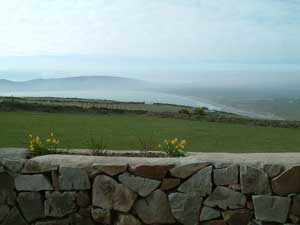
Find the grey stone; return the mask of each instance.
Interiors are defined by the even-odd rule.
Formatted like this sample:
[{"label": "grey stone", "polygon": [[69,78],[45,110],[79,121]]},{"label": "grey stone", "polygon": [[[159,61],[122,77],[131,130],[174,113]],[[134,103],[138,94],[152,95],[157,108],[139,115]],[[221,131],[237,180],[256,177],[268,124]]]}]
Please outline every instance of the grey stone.
[{"label": "grey stone", "polygon": [[23,192],[18,195],[17,201],[21,210],[22,214],[28,222],[31,222],[37,219],[43,218],[44,216],[44,207],[42,197],[40,193],[36,192]]},{"label": "grey stone", "polygon": [[45,208],[45,215],[51,217],[58,218],[62,218],[67,215],[70,214],[76,210],[75,198],[76,194],[77,193],[71,192],[65,192],[61,193],[56,191],[51,193],[50,192],[46,192]]},{"label": "grey stone", "polygon": [[246,194],[256,194],[271,195],[271,191],[269,179],[266,173],[262,170],[252,167],[246,165],[242,165],[240,168],[240,172],[241,188],[242,192]]},{"label": "grey stone", "polygon": [[128,165],[126,164],[93,164],[93,169],[98,171],[102,173],[104,173],[110,176],[115,176],[125,172],[127,169]]},{"label": "grey stone", "polygon": [[158,188],[161,183],[160,181],[152,179],[142,177],[138,177],[133,175],[131,175],[128,173],[124,173],[123,175],[122,173],[119,177],[120,182],[122,183],[131,190],[139,194],[140,196],[145,197]]},{"label": "grey stone", "polygon": [[80,168],[75,168],[61,167],[59,171],[60,174],[59,179],[59,189],[62,190],[87,190],[91,188],[90,181],[87,173],[84,169]]},{"label": "grey stone", "polygon": [[300,181],[300,166],[295,166],[285,171],[285,172],[274,178],[273,177],[272,183],[273,192],[279,195],[294,193],[300,193],[300,184],[299,179]]},{"label": "grey stone", "polygon": [[274,164],[264,164],[263,167],[264,172],[271,178],[273,178],[277,176],[282,172],[283,172],[284,169],[283,166]]},{"label": "grey stone", "polygon": [[219,212],[218,210],[205,206],[204,206],[201,211],[200,218],[200,222],[205,221],[207,221],[220,218],[221,216],[220,210]]},{"label": "grey stone", "polygon": [[185,182],[179,186],[178,191],[180,192],[189,193],[193,193],[193,192],[197,193],[202,196],[205,196],[210,194],[212,190],[212,180],[211,182],[212,174],[212,165],[201,170],[191,177]]},{"label": "grey stone", "polygon": [[53,190],[53,188],[51,184],[47,178],[43,175],[42,174],[38,174],[36,175],[20,175],[15,178],[15,183],[17,192],[18,191],[42,191]]},{"label": "grey stone", "polygon": [[90,197],[88,192],[81,191],[77,193],[76,196],[76,202],[79,207],[84,208],[88,207],[90,204]]},{"label": "grey stone", "polygon": [[253,213],[248,209],[242,209],[240,210],[235,210],[227,211],[223,212],[223,219],[225,220],[226,224],[231,225],[247,225],[250,223],[253,216]]},{"label": "grey stone", "polygon": [[85,208],[79,208],[78,214],[79,214],[83,217],[91,217],[92,206],[89,206]]},{"label": "grey stone", "polygon": [[263,223],[261,221],[253,220],[249,222],[248,225],[263,225]]},{"label": "grey stone", "polygon": [[35,225],[70,225],[70,221],[67,219],[58,219],[60,220],[56,220],[40,221],[35,223]]},{"label": "grey stone", "polygon": [[130,190],[124,185],[123,184],[119,184],[113,179],[105,175],[97,175],[94,181],[92,193],[92,201],[94,206],[99,207],[106,209],[113,209],[117,211],[124,212],[128,212],[131,208],[135,201],[137,197],[137,194],[136,194]]},{"label": "grey stone", "polygon": [[228,185],[227,187],[233,190],[237,191],[241,191],[241,185],[239,184],[231,184],[233,185]]},{"label": "grey stone", "polygon": [[15,207],[11,209],[8,215],[4,220],[1,225],[27,225],[26,221],[24,219],[17,208]]},{"label": "grey stone", "polygon": [[179,186],[181,182],[180,179],[172,178],[164,178],[162,181],[162,183],[160,187],[160,190],[166,191],[171,190]]},{"label": "grey stone", "polygon": [[25,160],[23,159],[3,159],[2,162],[3,166],[7,169],[15,174],[18,173],[22,170]]},{"label": "grey stone", "polygon": [[213,221],[207,221],[200,224],[202,225],[227,225],[225,221],[223,220],[211,220]]},{"label": "grey stone", "polygon": [[8,206],[6,205],[0,205],[0,225],[3,220],[8,214],[10,210]]},{"label": "grey stone", "polygon": [[32,159],[28,160],[27,160],[22,170],[22,173],[25,174],[36,174],[55,171],[58,169],[58,166],[50,163],[45,162],[41,162],[35,161],[35,158]]},{"label": "grey stone", "polygon": [[70,221],[68,225],[95,225],[95,224],[90,215],[88,216],[83,216],[78,213],[77,213],[70,215]]},{"label": "grey stone", "polygon": [[257,220],[272,222],[285,223],[287,219],[291,201],[291,199],[286,197],[270,196],[256,195],[258,196],[252,196],[254,206],[255,216]]},{"label": "grey stone", "polygon": [[144,199],[141,199],[137,201],[134,205],[134,209],[138,217],[146,224],[170,224],[175,223],[175,220],[171,212],[170,205],[169,207],[168,199],[165,193],[159,190],[156,190]]},{"label": "grey stone", "polygon": [[215,207],[217,206],[222,209],[226,210],[227,209],[237,209],[245,207],[246,203],[246,196],[241,193],[222,186],[217,186],[219,187],[216,187],[212,194],[205,200],[204,205],[211,207]]},{"label": "grey stone", "polygon": [[24,148],[0,148],[0,158],[3,159],[3,158],[10,159],[25,159],[28,155],[28,150]]},{"label": "grey stone", "polygon": [[174,165],[172,164],[156,165],[158,164],[150,164],[148,165],[132,165],[129,167],[129,171],[135,175],[152,179],[157,179],[159,180],[164,179],[170,169],[174,167]]},{"label": "grey stone", "polygon": [[229,185],[238,184],[239,180],[239,166],[237,165],[233,165],[231,166],[226,168],[220,169],[215,169],[214,172],[214,184],[217,185]]},{"label": "grey stone", "polygon": [[92,217],[94,221],[101,224],[110,225],[112,221],[112,217],[111,210],[107,209],[97,208],[93,209],[92,210]]},{"label": "grey stone", "polygon": [[233,165],[232,163],[226,162],[214,162],[214,168],[217,169],[222,169],[227,168]]},{"label": "grey stone", "polygon": [[184,179],[189,177],[191,176],[200,170],[204,168],[209,166],[211,164],[207,163],[192,163],[188,164],[182,165],[177,166],[170,170],[171,175],[175,177]]},{"label": "grey stone", "polygon": [[300,217],[300,195],[297,195],[293,197],[293,201],[291,209],[291,213],[296,216]]},{"label": "grey stone", "polygon": [[14,180],[9,174],[5,173],[0,173],[0,205],[5,204],[7,204],[11,206],[15,204],[16,196]]},{"label": "grey stone", "polygon": [[299,224],[300,222],[300,217],[292,214],[293,213],[290,213],[288,218],[291,223],[295,224]]},{"label": "grey stone", "polygon": [[172,214],[173,214],[177,221],[183,224],[188,225],[197,225],[199,220],[200,212],[201,207],[203,199],[200,195],[196,194],[173,193],[168,196]]},{"label": "grey stone", "polygon": [[140,221],[137,218],[130,214],[118,214],[117,218],[114,224],[115,225],[142,225]]}]

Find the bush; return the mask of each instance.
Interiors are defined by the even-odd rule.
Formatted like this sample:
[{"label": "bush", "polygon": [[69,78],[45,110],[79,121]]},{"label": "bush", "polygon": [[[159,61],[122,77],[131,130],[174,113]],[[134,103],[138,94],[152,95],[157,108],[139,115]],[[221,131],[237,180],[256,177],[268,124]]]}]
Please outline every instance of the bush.
[{"label": "bush", "polygon": [[183,114],[190,115],[190,111],[187,109],[180,109],[178,112],[178,113]]},{"label": "bush", "polygon": [[204,107],[198,107],[194,109],[194,114],[201,115],[205,115],[206,114],[205,109]]},{"label": "bush", "polygon": [[89,147],[92,151],[92,154],[95,155],[104,155],[108,146],[105,141],[104,139],[105,138],[101,136],[100,138],[96,139],[91,135],[90,137],[89,144],[88,142]]}]

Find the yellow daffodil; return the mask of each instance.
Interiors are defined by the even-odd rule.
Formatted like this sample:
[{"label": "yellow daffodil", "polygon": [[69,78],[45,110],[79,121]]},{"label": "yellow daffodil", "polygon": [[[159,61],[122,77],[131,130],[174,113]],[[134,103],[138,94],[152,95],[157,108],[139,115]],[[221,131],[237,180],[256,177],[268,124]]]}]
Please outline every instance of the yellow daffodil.
[{"label": "yellow daffodil", "polygon": [[188,142],[184,139],[182,140],[181,141],[181,145],[184,145]]}]

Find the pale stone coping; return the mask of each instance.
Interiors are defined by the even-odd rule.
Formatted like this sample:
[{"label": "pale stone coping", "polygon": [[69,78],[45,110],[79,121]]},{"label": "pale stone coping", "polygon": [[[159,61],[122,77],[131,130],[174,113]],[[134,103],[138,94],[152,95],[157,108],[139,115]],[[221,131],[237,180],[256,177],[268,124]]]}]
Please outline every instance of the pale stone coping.
[{"label": "pale stone coping", "polygon": [[23,148],[0,148],[0,160],[1,158],[18,159],[22,159],[26,158],[28,151],[27,149]]},{"label": "pale stone coping", "polygon": [[[56,166],[64,166],[87,167],[94,165],[125,165],[123,164],[132,165],[177,165],[204,162],[209,162],[215,164],[258,164],[256,165],[265,164],[276,164],[288,167],[296,165],[300,165],[300,153],[198,153],[192,152],[194,153],[189,153],[187,157],[177,158],[174,157],[170,158],[159,158],[137,157],[119,157],[78,155],[53,155],[41,156],[33,158],[30,160],[40,163]],[[0,148],[0,159],[3,158],[19,159],[26,158],[27,149],[9,148]],[[84,150],[73,150],[79,152]],[[124,151],[128,153],[129,151]]]}]

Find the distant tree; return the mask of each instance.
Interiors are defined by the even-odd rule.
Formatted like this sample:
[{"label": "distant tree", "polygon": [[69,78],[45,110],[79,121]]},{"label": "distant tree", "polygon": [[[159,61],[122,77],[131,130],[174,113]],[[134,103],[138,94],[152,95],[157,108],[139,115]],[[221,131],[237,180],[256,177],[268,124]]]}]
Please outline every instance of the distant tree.
[{"label": "distant tree", "polygon": [[178,111],[181,115],[182,114],[190,115],[190,111],[187,109],[183,109],[185,108],[181,109]]},{"label": "distant tree", "polygon": [[206,114],[205,109],[204,107],[198,107],[194,109],[194,114],[201,115],[205,115]]}]

